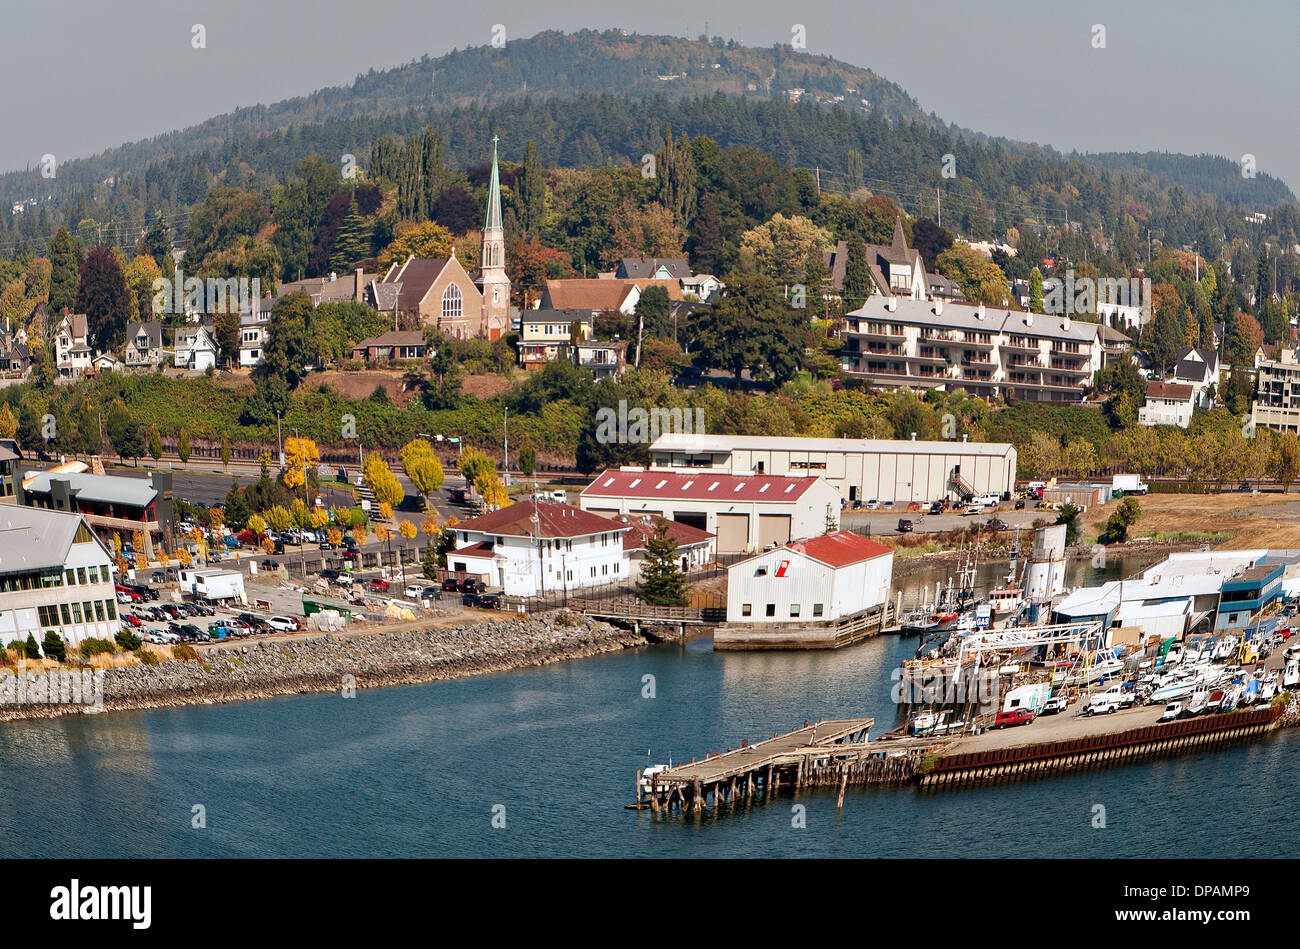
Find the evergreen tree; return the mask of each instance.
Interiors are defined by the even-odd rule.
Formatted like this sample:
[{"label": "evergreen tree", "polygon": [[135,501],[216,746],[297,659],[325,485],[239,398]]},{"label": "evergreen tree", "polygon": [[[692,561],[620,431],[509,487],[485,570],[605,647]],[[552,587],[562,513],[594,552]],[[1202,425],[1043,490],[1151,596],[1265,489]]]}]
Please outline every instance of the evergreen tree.
[{"label": "evergreen tree", "polygon": [[370,241],[372,230],[366,223],[354,199],[350,204],[335,242],[330,260],[330,268],[337,272],[343,272],[371,255]]},{"label": "evergreen tree", "polygon": [[683,606],[687,604],[686,589],[686,579],[677,562],[676,554],[677,544],[669,532],[670,524],[660,516],[654,522],[654,533],[646,539],[646,556],[641,568],[640,578],[636,587],[636,596],[646,604],[664,606]]},{"label": "evergreen tree", "polygon": [[63,663],[66,659],[66,645],[59,635],[53,629],[46,632],[42,645],[42,650],[45,656],[56,660]]},{"label": "evergreen tree", "polygon": [[872,283],[867,263],[865,242],[860,238],[856,238],[848,243],[844,278],[841,296],[845,312],[856,310],[863,306],[872,291]]},{"label": "evergreen tree", "polygon": [[183,428],[179,432],[177,451],[180,459],[182,463],[187,463],[191,455],[191,447],[190,438],[187,430]]},{"label": "evergreen tree", "polygon": [[545,173],[534,143],[531,138],[527,143],[518,184],[518,193],[520,208],[520,222],[524,236],[533,236],[540,232],[545,214],[546,192]]},{"label": "evergreen tree", "polygon": [[224,508],[224,522],[230,530],[237,533],[245,527],[252,511],[243,491],[236,481],[232,478],[231,488],[225,497]]},{"label": "evergreen tree", "polygon": [[721,218],[716,203],[708,191],[701,191],[697,203],[697,211],[692,226],[688,247],[696,272],[717,274],[722,270],[724,241]]},{"label": "evergreen tree", "polygon": [[27,659],[39,659],[41,656],[40,648],[32,633],[29,634],[24,644],[24,654]]},{"label": "evergreen tree", "polygon": [[65,228],[60,227],[50,245],[51,277],[47,308],[52,319],[57,322],[64,310],[73,308],[77,300],[82,260],[79,243],[74,240]]},{"label": "evergreen tree", "polygon": [[429,580],[437,579],[438,557],[435,547],[432,541],[427,542],[422,563],[423,576]]},{"label": "evergreen tree", "polygon": [[1043,276],[1040,268],[1036,266],[1030,271],[1029,280],[1029,291],[1030,295],[1029,310],[1034,313],[1043,313]]}]

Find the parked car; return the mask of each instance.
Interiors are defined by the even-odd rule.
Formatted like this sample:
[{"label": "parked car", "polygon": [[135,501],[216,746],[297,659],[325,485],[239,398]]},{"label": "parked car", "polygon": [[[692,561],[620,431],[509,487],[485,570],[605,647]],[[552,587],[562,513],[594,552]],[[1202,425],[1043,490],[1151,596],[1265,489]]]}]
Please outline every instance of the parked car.
[{"label": "parked car", "polygon": [[1157,722],[1172,721],[1178,718],[1183,710],[1183,704],[1180,702],[1174,702],[1167,705],[1162,713],[1157,720]]},{"label": "parked car", "polygon": [[331,568],[326,568],[319,571],[319,577],[328,581],[337,581],[340,575],[339,571]]},{"label": "parked car", "polygon": [[369,589],[376,592],[387,592],[391,585],[391,581],[377,577],[371,579],[368,584]]},{"label": "parked car", "polygon": [[1025,500],[1022,498],[1015,500],[1014,509],[1017,510],[1023,510],[1025,507]]},{"label": "parked car", "polygon": [[1011,727],[1028,724],[1034,720],[1036,716],[1032,710],[1025,708],[1017,708],[998,713],[991,728],[1000,728]]},{"label": "parked car", "polygon": [[898,519],[897,529],[899,533],[904,533],[911,532],[915,529],[912,520],[903,518]]},{"label": "parked car", "polygon": [[936,501],[930,505],[928,513],[932,515],[942,514],[943,510],[943,503]]},{"label": "parked car", "polygon": [[151,582],[157,584],[161,584],[166,581],[165,574],[161,571],[154,571],[151,576]]},{"label": "parked car", "polygon": [[1051,714],[1056,714],[1065,711],[1068,706],[1068,700],[1063,696],[1053,696],[1047,700],[1040,714],[1046,715]]},{"label": "parked car", "polygon": [[354,579],[350,574],[342,573],[336,577],[335,582],[340,586],[351,587],[354,583]]},{"label": "parked car", "polygon": [[121,614],[121,619],[125,622],[134,627],[141,627],[144,625],[142,620],[133,614],[126,614]]},{"label": "parked car", "polygon": [[349,548],[342,551],[341,556],[342,559],[350,561],[354,561],[358,559],[359,555],[359,551],[355,548]]},{"label": "parked car", "polygon": [[459,590],[459,580],[456,578],[445,578],[440,582],[441,590],[449,592],[455,592]]},{"label": "parked car", "polygon": [[441,599],[441,591],[436,586],[428,585],[411,585],[406,588],[405,592],[405,596],[411,599],[419,601],[426,599]]},{"label": "parked car", "polygon": [[482,609],[499,609],[501,605],[501,599],[497,594],[479,593],[465,593],[462,598],[463,605]]},{"label": "parked car", "polygon": [[275,615],[266,620],[267,624],[274,630],[284,632],[296,632],[301,628],[298,620],[292,617],[280,615]]},{"label": "parked car", "polygon": [[333,544],[326,540],[321,540],[318,545],[318,549],[322,551],[332,550],[335,549]]},{"label": "parked car", "polygon": [[269,558],[265,558],[259,563],[259,568],[263,570],[274,571],[278,569],[278,565],[277,562]]}]

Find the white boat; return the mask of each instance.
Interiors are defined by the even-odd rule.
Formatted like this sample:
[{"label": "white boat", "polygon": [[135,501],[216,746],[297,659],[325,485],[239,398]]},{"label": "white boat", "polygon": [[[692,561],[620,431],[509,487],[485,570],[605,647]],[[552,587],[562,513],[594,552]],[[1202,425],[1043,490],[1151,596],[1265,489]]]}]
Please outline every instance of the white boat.
[{"label": "white boat", "polygon": [[938,712],[930,711],[918,713],[912,717],[908,724],[908,730],[914,735],[925,735],[939,730],[942,721],[948,717],[948,712]]},{"label": "white boat", "polygon": [[1155,689],[1148,698],[1148,702],[1155,704],[1166,703],[1192,695],[1198,688],[1210,685],[1213,678],[1217,678],[1217,672],[1203,672],[1198,675],[1193,673],[1189,670],[1180,670],[1164,680],[1165,684]]},{"label": "white boat", "polygon": [[1212,659],[1219,661],[1226,661],[1231,659],[1235,654],[1239,642],[1236,637],[1228,635],[1221,638],[1214,649]]},{"label": "white boat", "polygon": [[1020,609],[1023,604],[1023,589],[1012,587],[1003,587],[989,591],[989,598],[990,607],[994,615],[1012,613]]},{"label": "white boat", "polygon": [[1091,683],[1104,677],[1117,674],[1123,670],[1124,663],[1116,659],[1105,659],[1097,662],[1081,666],[1071,673],[1067,681],[1074,683]]},{"label": "white boat", "polygon": [[1262,679],[1259,694],[1259,701],[1264,704],[1270,703],[1278,694],[1280,688],[1279,677],[1277,672]]},{"label": "white boat", "polygon": [[1300,687],[1300,659],[1293,658],[1287,662],[1283,673],[1282,684],[1285,689],[1291,689]]},{"label": "white boat", "polygon": [[1183,710],[1183,714],[1190,715],[1196,715],[1201,713],[1205,709],[1210,693],[1210,689],[1207,684],[1202,683],[1194,688]]}]

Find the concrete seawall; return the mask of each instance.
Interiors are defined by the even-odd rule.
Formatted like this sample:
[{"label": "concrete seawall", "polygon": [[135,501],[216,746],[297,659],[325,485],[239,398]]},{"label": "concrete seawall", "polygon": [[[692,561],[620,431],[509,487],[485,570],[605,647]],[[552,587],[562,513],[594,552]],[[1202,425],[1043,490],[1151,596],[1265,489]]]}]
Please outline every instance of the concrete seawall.
[{"label": "concrete seawall", "polygon": [[[103,686],[103,711],[114,711],[229,702],[303,693],[421,683],[517,669],[607,653],[646,645],[645,638],[627,630],[568,613],[548,613],[528,617],[383,633],[324,633],[316,636],[268,640],[245,640],[200,652],[199,660],[171,660],[154,667],[141,665],[107,669]],[[87,712],[85,705],[0,705],[0,721],[56,717]]]}]

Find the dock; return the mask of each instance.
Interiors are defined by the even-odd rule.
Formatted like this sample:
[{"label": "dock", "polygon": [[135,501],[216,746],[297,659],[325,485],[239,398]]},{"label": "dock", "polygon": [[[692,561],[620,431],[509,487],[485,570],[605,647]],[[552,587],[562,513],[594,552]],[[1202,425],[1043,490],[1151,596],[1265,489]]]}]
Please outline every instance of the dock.
[{"label": "dock", "polygon": [[744,742],[738,749],[710,754],[702,760],[672,767],[649,776],[649,787],[638,785],[638,808],[648,807],[657,814],[667,813],[677,806],[682,812],[699,813],[711,805],[715,812],[723,805],[767,799],[782,788],[839,787],[841,804],[847,784],[906,781],[917,775],[921,765],[921,749],[901,749],[888,743],[867,741],[873,717],[818,721],[755,743]]},{"label": "dock", "polygon": [[739,650],[822,649],[839,649],[879,634],[883,628],[886,610],[880,606],[832,621],[820,622],[765,624],[721,623],[714,628],[714,651]]}]

